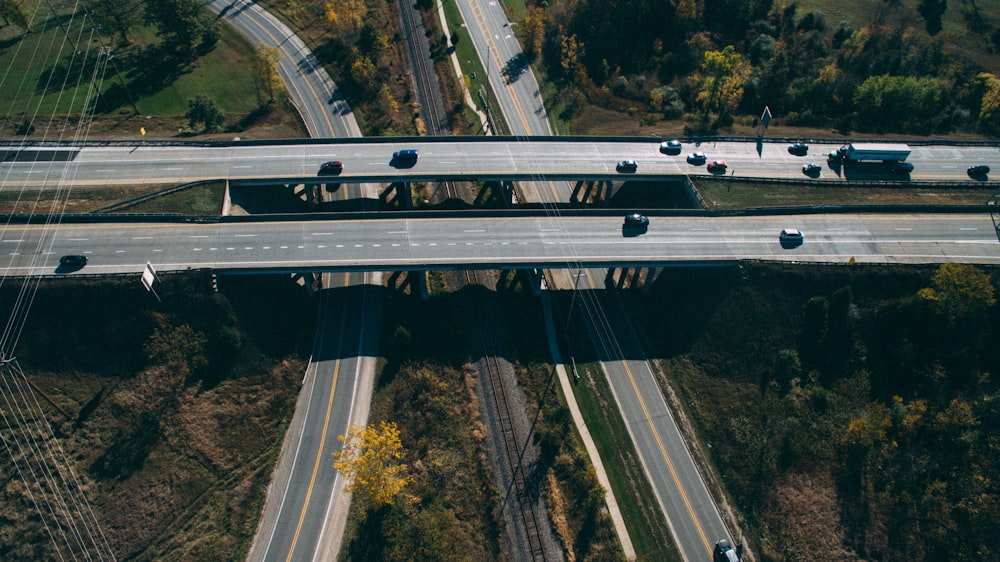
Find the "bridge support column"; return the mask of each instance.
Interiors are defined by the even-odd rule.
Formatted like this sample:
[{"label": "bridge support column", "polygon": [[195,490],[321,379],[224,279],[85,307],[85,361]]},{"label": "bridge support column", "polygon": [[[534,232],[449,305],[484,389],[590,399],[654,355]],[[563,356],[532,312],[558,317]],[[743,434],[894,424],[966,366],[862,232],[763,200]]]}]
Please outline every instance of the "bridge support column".
[{"label": "bridge support column", "polygon": [[543,271],[539,269],[526,270],[528,284],[533,296],[537,297],[541,295],[541,292],[546,283],[544,277]]},{"label": "bridge support column", "polygon": [[292,274],[292,279],[299,285],[305,288],[305,289],[310,296],[314,295],[316,291],[322,289],[321,275],[309,272]]},{"label": "bridge support column", "polygon": [[310,205],[314,203],[313,187],[311,185],[299,184],[291,184],[285,186],[292,191],[292,193],[305,202]]},{"label": "bridge support column", "polygon": [[570,203],[575,204],[580,202],[580,192],[583,190],[584,182],[583,180],[578,180],[575,184],[573,188],[572,192],[570,196]]},{"label": "bridge support column", "polygon": [[425,300],[429,299],[429,294],[426,276],[426,272],[422,271],[408,271],[404,272],[396,271],[391,274],[387,280],[387,285],[389,289],[396,290],[413,295],[418,295]]},{"label": "bridge support column", "polygon": [[408,210],[413,208],[413,201],[409,182],[393,182],[385,189],[380,193],[379,198],[385,206],[390,207],[394,205],[401,209]]},{"label": "bridge support column", "polygon": [[648,294],[650,290],[656,279],[658,273],[657,268],[653,267],[648,267],[646,270],[646,274],[642,284],[642,294]]},{"label": "bridge support column", "polygon": [[604,190],[600,192],[599,197],[604,206],[608,206],[610,202],[613,192],[614,186],[614,182],[609,180],[602,182]]},{"label": "bridge support column", "polygon": [[516,202],[516,193],[514,183],[510,181],[502,181],[501,184],[501,188],[504,198],[504,203],[505,207],[513,206]]}]

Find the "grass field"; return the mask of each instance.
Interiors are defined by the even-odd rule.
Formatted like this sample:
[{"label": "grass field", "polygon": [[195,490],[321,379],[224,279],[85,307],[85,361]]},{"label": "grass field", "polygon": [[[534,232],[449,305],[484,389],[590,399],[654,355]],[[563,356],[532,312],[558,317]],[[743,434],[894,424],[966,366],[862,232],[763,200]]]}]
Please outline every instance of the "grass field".
[{"label": "grass field", "polygon": [[[995,72],[1000,70],[1000,54],[989,47],[991,27],[1000,24],[1000,2],[989,0],[974,2],[951,0],[942,18],[943,29],[936,37],[949,47],[957,51],[961,56]],[[827,27],[831,29],[836,28],[841,21],[846,21],[855,29],[862,27],[875,18],[877,7],[884,3],[876,0],[797,0],[799,15],[816,10],[824,13]],[[887,24],[913,28],[925,32],[924,22],[917,11],[919,0],[900,0],[898,8],[887,11],[884,20]]]},{"label": "grass field", "polygon": [[970,187],[966,189],[954,189],[936,188],[915,184],[911,187],[896,187],[874,188],[848,187],[840,185],[800,184],[749,183],[707,179],[694,179],[695,186],[710,209],[734,209],[762,207],[829,205],[983,205],[992,197],[994,189],[990,187]]},{"label": "grass field", "polygon": [[[79,17],[71,18],[73,2],[55,0],[44,4],[54,9],[33,10],[37,15],[30,34],[13,26],[0,27],[0,68],[5,69],[0,82],[0,116],[16,124],[24,119],[32,120],[37,116],[61,115],[72,116],[88,115],[95,109],[98,114],[138,113],[149,115],[184,115],[188,100],[198,94],[205,94],[212,98],[224,113],[248,113],[258,105],[247,63],[251,50],[249,43],[229,27],[221,26],[220,41],[213,50],[190,64],[179,66],[167,64],[154,48],[158,40],[150,28],[136,28],[130,36],[131,45],[121,48],[114,46],[112,37],[97,38],[89,21]],[[96,86],[103,98],[99,102],[91,91]],[[128,93],[120,94],[123,87]]]}]

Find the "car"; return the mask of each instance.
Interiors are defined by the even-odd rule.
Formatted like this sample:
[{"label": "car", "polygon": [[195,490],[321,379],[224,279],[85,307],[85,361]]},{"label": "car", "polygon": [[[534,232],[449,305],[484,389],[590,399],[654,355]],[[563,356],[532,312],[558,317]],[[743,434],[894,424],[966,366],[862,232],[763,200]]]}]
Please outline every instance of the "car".
[{"label": "car", "polygon": [[84,255],[65,255],[60,258],[60,265],[66,267],[82,267],[88,264],[88,257]]},{"label": "car", "polygon": [[804,174],[810,176],[819,175],[821,171],[821,166],[815,163],[810,163],[803,165],[802,170]]},{"label": "car", "polygon": [[740,562],[739,554],[733,547],[728,539],[720,539],[715,545],[713,552],[713,562]]},{"label": "car", "polygon": [[975,165],[968,168],[967,172],[970,177],[974,177],[985,176],[990,173],[990,167],[987,165]]},{"label": "car", "polygon": [[794,155],[801,156],[805,156],[808,152],[808,144],[801,142],[797,142],[792,144],[788,148],[788,152]]},{"label": "car", "polygon": [[779,237],[780,242],[784,245],[796,245],[804,242],[804,236],[802,232],[794,228],[786,228],[781,231]]},{"label": "car", "polygon": [[889,172],[892,174],[908,174],[912,172],[914,168],[913,164],[908,162],[892,162],[888,164]]},{"label": "car", "polygon": [[414,149],[403,149],[405,150],[400,150],[393,153],[392,159],[396,161],[416,161],[418,158],[418,150]]},{"label": "car", "polygon": [[700,165],[705,163],[707,159],[706,153],[701,152],[695,152],[687,155],[687,161],[689,164]]},{"label": "car", "polygon": [[319,171],[319,175],[339,175],[343,170],[343,163],[340,161],[328,161],[323,163],[320,167]]},{"label": "car", "polygon": [[616,171],[624,173],[632,173],[636,172],[637,168],[637,163],[633,160],[621,160],[616,166]]},{"label": "car", "polygon": [[727,162],[722,160],[717,160],[708,164],[707,169],[710,172],[725,172],[728,166]]},{"label": "car", "polygon": [[637,213],[632,213],[625,216],[623,227],[631,229],[644,229],[648,228],[649,220],[647,216]]},{"label": "car", "polygon": [[669,140],[671,141],[662,142],[659,149],[661,153],[675,155],[679,154],[682,150],[682,145],[681,141],[677,140]]}]

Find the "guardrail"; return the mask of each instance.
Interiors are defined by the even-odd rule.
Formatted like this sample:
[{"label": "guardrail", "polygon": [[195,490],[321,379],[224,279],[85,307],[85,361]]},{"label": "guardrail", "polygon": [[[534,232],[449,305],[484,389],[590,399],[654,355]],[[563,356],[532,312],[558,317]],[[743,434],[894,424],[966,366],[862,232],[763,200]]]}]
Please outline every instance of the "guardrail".
[{"label": "guardrail", "polygon": [[418,136],[280,139],[260,140],[194,140],[172,139],[125,139],[61,141],[55,140],[20,141],[0,140],[0,146],[19,148],[36,147],[166,146],[225,147],[282,145],[390,144],[434,143],[441,142],[506,142],[621,143],[658,143],[664,140],[676,139],[686,143],[705,144],[716,142],[789,143],[802,141],[811,143],[840,145],[862,140],[905,143],[914,146],[959,146],[1000,147],[1000,140],[978,140],[932,139],[923,138],[886,140],[878,137],[825,138],[821,137],[762,137],[729,135],[679,136],[559,136],[555,135],[521,136],[469,136],[422,137]]},{"label": "guardrail", "polygon": [[[0,220],[18,224],[77,223],[97,224],[102,223],[242,223],[292,221],[377,220],[421,219],[458,217],[469,218],[528,218],[577,217],[623,217],[626,211],[603,208],[583,208],[566,205],[559,206],[535,204],[513,209],[449,210],[397,210],[249,215],[237,216],[207,215],[187,215],[167,213],[115,214],[64,214],[57,216],[41,214],[14,214],[0,215]],[[698,209],[652,209],[639,211],[651,217],[710,217],[783,215],[804,214],[917,213],[936,214],[994,214],[1000,212],[996,204],[978,205],[819,205],[718,210]]]}]

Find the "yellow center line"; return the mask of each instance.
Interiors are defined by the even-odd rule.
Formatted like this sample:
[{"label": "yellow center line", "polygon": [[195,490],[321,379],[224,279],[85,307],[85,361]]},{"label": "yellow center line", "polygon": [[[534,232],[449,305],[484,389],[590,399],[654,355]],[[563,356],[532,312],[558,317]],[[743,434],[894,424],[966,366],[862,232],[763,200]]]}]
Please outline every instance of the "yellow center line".
[{"label": "yellow center line", "polygon": [[667,453],[643,399],[638,389],[631,371],[627,363],[624,359],[622,362],[636,397],[638,400],[646,421],[655,439],[662,456],[666,463],[677,488],[688,511],[706,548],[706,551],[710,553],[711,549],[710,543],[705,534],[698,518],[695,514],[689,499],[684,489],[679,480],[676,470]]},{"label": "yellow center line", "polygon": [[[479,1],[470,2],[474,7],[473,11],[481,31],[488,45],[488,55],[498,63],[496,65],[499,70],[503,68],[503,62],[500,57],[498,48],[485,24],[485,19],[482,14],[482,10],[479,6]],[[534,133],[519,102],[518,98],[511,83],[505,81],[504,86],[508,91],[519,117],[527,132],[527,136]],[[487,76],[489,76],[489,67],[487,67]]]},{"label": "yellow center line", "polygon": [[[252,19],[248,17],[248,21],[271,39],[275,44],[279,45],[279,49],[286,57],[293,65],[295,62],[292,58],[290,53],[285,48],[285,41],[280,41],[267,30]],[[312,86],[309,80],[303,80],[303,81],[312,94],[314,98],[317,102],[319,107],[324,107],[323,99],[321,100]],[[325,110],[322,113],[329,129],[332,138],[334,135],[334,129],[329,116]]]},{"label": "yellow center line", "polygon": [[325,454],[325,447],[336,389],[341,362],[339,358],[341,355],[343,343],[343,336],[346,323],[346,314],[341,314],[341,325],[338,340],[337,359],[335,363],[332,382],[328,400],[320,443],[318,447],[306,496],[300,514],[294,535],[290,545],[286,561],[291,561],[297,544],[308,508],[318,472]]}]

